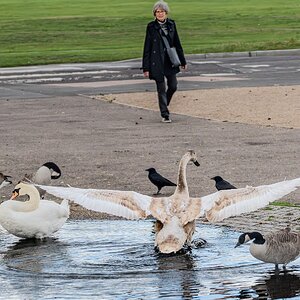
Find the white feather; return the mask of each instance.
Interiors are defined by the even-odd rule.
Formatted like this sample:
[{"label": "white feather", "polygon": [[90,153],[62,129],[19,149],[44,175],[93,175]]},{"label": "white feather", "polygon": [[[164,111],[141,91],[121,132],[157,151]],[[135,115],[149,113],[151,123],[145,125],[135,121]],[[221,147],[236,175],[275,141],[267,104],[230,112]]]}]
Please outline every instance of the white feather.
[{"label": "white feather", "polygon": [[295,190],[300,186],[300,178],[284,181],[269,185],[264,185],[256,187],[251,187],[249,186],[245,188],[219,191],[201,198],[202,204],[200,215],[205,215],[210,222],[217,222],[229,217],[238,215],[244,213],[254,211],[263,207]]},{"label": "white feather", "polygon": [[[83,189],[71,187],[60,187],[39,185],[39,187],[51,194],[75,202],[88,209],[115,215],[129,219],[133,219],[146,218],[149,214],[162,223],[162,228],[157,227],[156,236],[156,245],[161,252],[165,253],[176,252],[183,247],[184,243],[190,243],[192,238],[195,219],[205,215],[209,222],[217,222],[229,217],[256,210],[263,207],[295,190],[300,184],[300,178],[262,186],[220,191],[202,198],[190,198],[188,192],[186,178],[186,166],[189,160],[195,159],[195,154],[192,150],[184,155],[179,164],[178,185],[173,195],[169,197],[154,198],[131,191],[122,191],[91,189]],[[184,190],[178,190],[178,186],[183,186]]]},{"label": "white feather", "polygon": [[150,213],[149,207],[152,199],[151,197],[132,191],[103,190],[99,189],[84,189],[72,187],[62,187],[38,185],[38,186],[54,196],[70,200],[86,208],[94,211],[106,213],[130,219],[138,219],[147,217]]}]

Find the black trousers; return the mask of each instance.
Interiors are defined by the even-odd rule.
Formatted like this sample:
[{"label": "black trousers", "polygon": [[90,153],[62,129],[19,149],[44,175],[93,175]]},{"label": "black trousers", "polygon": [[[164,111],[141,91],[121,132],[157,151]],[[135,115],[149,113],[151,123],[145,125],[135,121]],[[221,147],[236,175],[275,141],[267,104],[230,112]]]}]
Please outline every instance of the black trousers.
[{"label": "black trousers", "polygon": [[177,81],[176,74],[171,74],[173,75],[166,75],[167,87],[166,89],[166,84],[165,80],[160,82],[161,81],[156,81],[156,85],[157,89],[159,106],[161,115],[163,118],[168,117],[169,117],[169,112],[168,107],[171,101],[173,94],[176,92],[177,88]]}]

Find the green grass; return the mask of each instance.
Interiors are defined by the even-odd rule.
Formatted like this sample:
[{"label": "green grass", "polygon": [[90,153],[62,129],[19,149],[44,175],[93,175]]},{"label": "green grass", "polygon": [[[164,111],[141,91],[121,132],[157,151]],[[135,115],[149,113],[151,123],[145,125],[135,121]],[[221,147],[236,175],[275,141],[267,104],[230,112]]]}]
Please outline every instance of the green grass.
[{"label": "green grass", "polygon": [[[0,0],[0,67],[10,66],[58,63],[109,61],[141,57],[146,26],[153,18],[151,11],[154,1],[145,1],[131,0],[127,1],[105,0],[93,0],[89,1],[75,0]],[[184,49],[186,54],[218,52],[248,51],[274,49],[287,49],[300,48],[300,1],[292,0],[251,0],[212,0],[208,1],[196,0],[192,1],[178,0],[169,1],[171,12],[169,17],[175,19]]]},{"label": "green grass", "polygon": [[272,203],[270,203],[270,205],[282,207],[291,207],[300,208],[300,206],[298,204],[294,204],[289,202],[281,201],[276,201]]}]

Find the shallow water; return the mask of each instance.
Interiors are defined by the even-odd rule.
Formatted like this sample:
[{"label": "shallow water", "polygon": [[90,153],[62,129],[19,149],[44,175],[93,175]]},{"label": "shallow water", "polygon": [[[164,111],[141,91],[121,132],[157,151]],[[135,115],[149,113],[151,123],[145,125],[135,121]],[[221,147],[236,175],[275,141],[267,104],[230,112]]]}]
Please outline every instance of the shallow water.
[{"label": "shallow water", "polygon": [[149,220],[145,221],[109,221],[105,220],[85,221],[73,221],[69,220],[54,237],[44,241],[22,240],[0,231],[1,258],[0,263],[0,299],[161,299],[294,299],[300,299],[300,259],[288,265],[288,272],[275,275],[273,265],[260,263],[250,255],[247,245],[234,249],[239,233],[220,227],[198,224],[194,238],[205,238],[209,243],[203,248],[193,249],[191,253],[173,256],[165,256],[156,254],[153,248],[154,238],[152,231],[153,222]]}]

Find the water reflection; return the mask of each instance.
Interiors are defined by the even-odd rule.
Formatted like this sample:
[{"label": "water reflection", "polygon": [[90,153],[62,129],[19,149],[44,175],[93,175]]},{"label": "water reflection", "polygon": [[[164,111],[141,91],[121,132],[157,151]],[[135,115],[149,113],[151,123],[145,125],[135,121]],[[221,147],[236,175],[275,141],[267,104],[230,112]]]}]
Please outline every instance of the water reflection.
[{"label": "water reflection", "polygon": [[191,253],[169,256],[156,254],[153,247],[152,221],[147,221],[76,221],[68,220],[64,227],[52,238],[41,241],[31,240],[20,240],[8,234],[0,233],[0,299],[73,299],[104,299],[108,300],[125,299],[188,299],[210,300],[215,299],[262,299],[299,298],[300,292],[299,282],[300,268],[292,267],[293,272],[276,275],[268,272],[273,266],[259,262],[250,255],[248,247],[234,248],[239,233],[224,228],[201,224],[197,225],[197,234],[208,241],[207,247],[197,249],[193,249]]},{"label": "water reflection", "polygon": [[264,280],[253,287],[260,298],[258,299],[276,299],[289,298],[294,297],[300,295],[300,276],[292,273],[283,272],[279,274],[273,274],[268,276]]},{"label": "water reflection", "polygon": [[66,244],[54,238],[48,238],[43,240],[29,239],[20,240],[14,244],[10,246],[3,256],[3,261],[9,269],[20,270],[35,273],[46,273],[52,270],[58,271],[64,266],[62,262],[66,263],[68,260],[68,255],[66,249]]},{"label": "water reflection", "polygon": [[196,265],[192,253],[186,253],[186,254],[170,256],[157,254],[157,261],[158,275],[160,283],[159,288],[159,294],[161,298],[169,296],[176,290],[176,295],[181,295],[185,299],[192,299],[199,295],[199,287],[198,278],[195,271]]},{"label": "water reflection", "polygon": [[[18,241],[10,245],[5,252],[2,252],[2,260],[1,264],[5,266],[5,269],[1,268],[1,286],[0,291],[5,291],[5,299],[40,299],[48,293],[53,294],[55,290],[55,285],[49,281],[49,277],[55,276],[63,273],[66,268],[65,267],[69,260],[66,244],[54,238],[49,238],[44,240],[27,239]],[[0,299],[2,299],[0,293]]]}]

